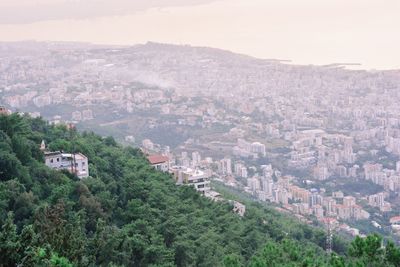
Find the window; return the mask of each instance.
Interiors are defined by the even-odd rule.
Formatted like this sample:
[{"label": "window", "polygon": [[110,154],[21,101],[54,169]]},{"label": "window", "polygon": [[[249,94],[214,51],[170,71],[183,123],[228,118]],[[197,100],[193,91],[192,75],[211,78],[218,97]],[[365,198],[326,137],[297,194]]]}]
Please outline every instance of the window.
[{"label": "window", "polygon": [[61,159],[57,158],[57,162],[59,162],[59,160]]},{"label": "window", "polygon": [[50,159],[50,162],[53,163],[54,162],[53,159]]}]

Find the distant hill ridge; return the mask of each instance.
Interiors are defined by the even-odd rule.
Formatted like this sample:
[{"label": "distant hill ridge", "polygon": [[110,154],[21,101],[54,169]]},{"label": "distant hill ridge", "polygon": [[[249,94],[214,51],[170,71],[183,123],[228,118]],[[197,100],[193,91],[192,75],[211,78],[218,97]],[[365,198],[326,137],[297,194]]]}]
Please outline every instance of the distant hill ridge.
[{"label": "distant hill ridge", "polygon": [[242,59],[255,60],[268,63],[275,63],[290,64],[291,66],[308,67],[334,67],[360,65],[360,63],[349,62],[333,63],[325,65],[311,65],[291,64],[291,59],[276,59],[272,58],[264,59],[223,49],[204,46],[198,46],[186,44],[179,44],[162,43],[150,41],[144,44],[122,45],[112,45],[78,42],[59,42],[55,41],[49,42],[43,42],[31,40],[26,41],[6,42],[0,42],[0,46],[11,48],[13,47],[29,51],[40,50],[44,49],[53,50],[74,49],[81,50],[85,50],[89,49],[94,50],[101,50],[116,49],[129,50],[133,51],[138,50],[145,51],[158,50],[178,52],[193,53],[198,52],[207,53],[224,57],[237,57]]}]

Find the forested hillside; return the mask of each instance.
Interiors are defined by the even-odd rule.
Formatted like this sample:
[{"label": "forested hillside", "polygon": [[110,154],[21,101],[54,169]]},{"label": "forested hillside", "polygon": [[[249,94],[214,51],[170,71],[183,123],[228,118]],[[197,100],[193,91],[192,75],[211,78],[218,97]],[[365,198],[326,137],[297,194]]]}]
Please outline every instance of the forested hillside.
[{"label": "forested hillside", "polygon": [[[371,236],[366,239],[357,238],[350,246],[336,238],[334,248],[339,255],[327,256],[324,251],[325,239],[323,231],[297,222],[288,217],[254,203],[247,203],[246,213],[243,218],[233,213],[229,202],[214,202],[199,195],[194,189],[184,186],[176,186],[169,175],[157,172],[151,167],[138,149],[120,147],[111,137],[103,138],[92,133],[78,133],[63,126],[51,126],[42,120],[14,114],[0,117],[0,266],[261,266],[400,266],[400,250],[390,243],[383,247],[379,236]],[[91,177],[80,180],[70,173],[52,170],[44,165],[44,156],[39,147],[43,139],[51,150],[63,150],[69,152],[81,152],[89,158]]]}]

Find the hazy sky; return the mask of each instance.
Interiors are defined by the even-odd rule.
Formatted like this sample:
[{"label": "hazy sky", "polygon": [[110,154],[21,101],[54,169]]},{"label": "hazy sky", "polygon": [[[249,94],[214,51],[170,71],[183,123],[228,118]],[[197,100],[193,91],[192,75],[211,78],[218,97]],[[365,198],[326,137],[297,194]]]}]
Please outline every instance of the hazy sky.
[{"label": "hazy sky", "polygon": [[33,40],[80,41],[107,44],[135,44],[149,41],[217,47],[263,58],[289,59],[296,63],[307,64],[326,64],[336,62],[355,62],[362,63],[363,68],[375,68],[379,69],[400,68],[400,0],[222,0],[218,1],[208,0],[0,0],[0,41]]}]

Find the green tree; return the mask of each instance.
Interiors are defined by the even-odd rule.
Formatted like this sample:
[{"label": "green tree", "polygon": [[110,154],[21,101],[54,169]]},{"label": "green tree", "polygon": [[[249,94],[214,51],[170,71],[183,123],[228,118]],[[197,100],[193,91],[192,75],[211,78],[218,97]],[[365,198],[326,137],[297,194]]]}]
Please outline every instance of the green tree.
[{"label": "green tree", "polygon": [[0,129],[4,132],[11,138],[15,135],[17,134],[23,136],[24,136],[28,135],[30,131],[28,122],[22,117],[15,113],[11,114],[13,115],[5,116],[0,116]]},{"label": "green tree", "polygon": [[17,234],[16,226],[14,223],[14,217],[12,212],[9,212],[6,220],[2,226],[0,234],[0,265],[7,266],[15,266],[19,262],[20,258],[19,249],[20,251],[20,245],[19,238]]},{"label": "green tree", "polygon": [[230,254],[230,255],[225,256],[223,261],[224,267],[238,267],[242,266],[241,262],[240,261],[240,257],[238,255],[234,254]]},{"label": "green tree", "polygon": [[400,267],[400,249],[397,247],[395,247],[394,243],[389,241],[386,246],[385,251],[385,260],[389,263],[396,267]]},{"label": "green tree", "polygon": [[37,247],[38,241],[36,233],[35,233],[32,225],[26,225],[23,229],[20,236],[21,250],[20,249],[21,261],[21,265],[24,266],[33,266],[37,265],[40,259],[38,257],[39,252],[39,248]]},{"label": "green tree", "polygon": [[382,259],[384,251],[382,247],[382,238],[376,234],[371,235],[366,237],[367,238],[362,238],[357,236],[350,246],[349,251],[349,255],[365,263],[366,264],[374,266],[374,264],[378,264],[378,263],[382,262]]},{"label": "green tree", "polygon": [[[103,138],[92,133],[71,132],[64,126],[52,126],[38,119],[13,114],[13,118],[0,118],[0,221],[2,225],[0,249],[0,263],[4,266],[142,266],[330,266],[338,267],[363,266],[399,266],[399,249],[389,242],[384,249],[381,237],[375,236],[354,240],[347,256],[348,243],[339,237],[334,238],[334,249],[339,255],[328,257],[323,249],[325,238],[324,231],[306,225],[265,205],[255,203],[245,194],[235,191],[229,191],[229,198],[243,202],[246,206],[246,213],[243,218],[232,212],[232,206],[228,201],[214,202],[202,196],[191,187],[177,186],[170,175],[159,172],[152,168],[139,149],[121,147],[113,138]],[[68,172],[49,169],[43,162],[43,153],[38,149],[42,138],[54,150],[62,149],[67,152],[80,151],[89,157],[90,177],[81,180]]]},{"label": "green tree", "polygon": [[14,154],[8,153],[10,152],[0,150],[0,181],[4,181],[9,180],[14,178],[18,178],[22,179],[26,181],[26,179],[28,175],[26,170],[18,159]]}]

